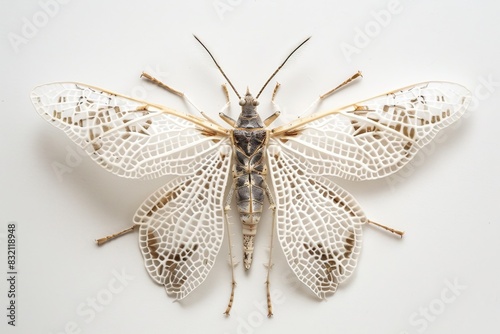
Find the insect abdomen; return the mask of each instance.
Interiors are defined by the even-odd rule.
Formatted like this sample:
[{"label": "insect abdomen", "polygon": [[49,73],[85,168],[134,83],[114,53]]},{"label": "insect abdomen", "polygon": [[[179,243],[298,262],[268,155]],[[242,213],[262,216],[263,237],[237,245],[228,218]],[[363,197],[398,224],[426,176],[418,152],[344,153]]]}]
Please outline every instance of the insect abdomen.
[{"label": "insect abdomen", "polygon": [[260,221],[264,199],[264,190],[262,186],[263,182],[263,176],[256,173],[251,173],[249,174],[242,175],[237,178],[236,193],[238,209],[242,226],[244,257],[244,265],[246,269],[250,268],[252,262],[254,247],[254,242],[258,224]]},{"label": "insect abdomen", "polygon": [[254,247],[254,242],[258,224],[261,217],[265,193],[264,186],[264,151],[267,140],[267,134],[266,130],[260,129],[235,129],[233,132],[233,138],[235,145],[235,157],[234,176],[237,204],[242,225],[244,258],[244,265],[246,269],[250,268],[252,262]]}]

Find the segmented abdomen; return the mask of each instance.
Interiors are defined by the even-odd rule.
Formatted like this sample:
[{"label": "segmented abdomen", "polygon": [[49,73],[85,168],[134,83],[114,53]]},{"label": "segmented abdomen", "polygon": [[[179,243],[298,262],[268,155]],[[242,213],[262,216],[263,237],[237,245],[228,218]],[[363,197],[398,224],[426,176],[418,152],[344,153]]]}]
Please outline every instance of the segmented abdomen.
[{"label": "segmented abdomen", "polygon": [[234,176],[237,204],[242,225],[244,256],[244,265],[246,269],[250,268],[252,261],[254,246],[254,242],[258,224],[260,220],[261,216],[265,193],[263,172],[265,167],[264,155],[264,151],[267,135],[266,130],[234,130],[233,135],[235,146],[235,157]]},{"label": "segmented abdomen", "polygon": [[242,225],[244,256],[244,264],[246,269],[249,269],[252,261],[254,246],[254,241],[257,229],[257,226],[260,220],[263,206],[265,192],[263,188],[263,184],[264,180],[262,175],[254,173],[238,176],[236,180],[236,196],[238,209]]}]

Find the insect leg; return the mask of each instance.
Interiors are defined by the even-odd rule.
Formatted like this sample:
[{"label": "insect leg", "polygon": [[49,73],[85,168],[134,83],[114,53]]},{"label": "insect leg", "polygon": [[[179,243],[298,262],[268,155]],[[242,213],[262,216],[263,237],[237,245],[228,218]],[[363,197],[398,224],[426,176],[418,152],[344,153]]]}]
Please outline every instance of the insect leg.
[{"label": "insect leg", "polygon": [[114,234],[109,235],[105,237],[97,239],[96,242],[99,246],[111,240],[116,238],[133,231],[138,225],[134,225],[124,230]]},{"label": "insect leg", "polygon": [[404,231],[400,231],[392,228],[375,222],[370,220],[367,220],[368,223],[377,226],[390,232],[400,236],[401,237],[403,237],[404,233]]},{"label": "insect leg", "polygon": [[278,90],[280,86],[280,85],[277,81],[275,88],[274,88],[271,101],[276,111],[270,116],[263,121],[265,125],[265,126],[269,126],[280,114],[280,108],[275,101],[275,97]]},{"label": "insect leg", "polygon": [[279,88],[282,85],[278,82],[277,81],[275,88],[274,88],[271,101],[274,103],[275,103],[275,97]]},{"label": "insect leg", "polygon": [[231,292],[229,301],[226,309],[224,314],[229,317],[232,306],[234,299],[234,292],[236,284],[234,273],[234,264],[232,250],[231,235],[229,227],[228,218],[228,213],[230,210],[230,206],[234,192],[236,184],[234,182],[231,186],[227,197],[225,203],[224,207],[224,211],[225,221],[228,239],[229,251],[229,262],[231,269]]},{"label": "insect leg", "polygon": [[349,78],[336,87],[329,91],[319,96],[304,112],[299,115],[299,117],[301,117],[309,113],[310,110],[317,104],[334,93],[335,92],[339,90],[343,87],[347,85],[356,79],[362,77],[362,73],[359,71],[353,75]]},{"label": "insect leg", "polygon": [[335,92],[339,90],[343,87],[347,85],[357,78],[362,77],[362,73],[359,71],[353,75],[342,83],[333,89],[321,95],[320,94],[320,99],[323,99],[331,95]]},{"label": "insect leg", "polygon": [[236,121],[234,119],[227,115],[222,112],[219,113],[220,118],[230,125],[230,126],[235,127]]},{"label": "insect leg", "polygon": [[229,93],[227,87],[227,85],[226,84],[222,84],[221,86],[224,92],[224,94],[226,98],[226,107],[228,107],[230,103]]},{"label": "insect leg", "polygon": [[184,93],[174,89],[160,81],[160,80],[148,74],[149,73],[142,72],[141,77],[142,78],[143,77],[148,80],[162,88],[180,97],[184,97]]},{"label": "insect leg", "polygon": [[267,295],[268,317],[273,317],[272,309],[272,305],[270,291],[270,272],[272,265],[272,255],[274,236],[274,232],[276,228],[276,205],[270,189],[267,183],[264,180],[264,185],[266,194],[268,198],[270,204],[270,208],[272,211],[273,218],[272,219],[272,225],[269,256],[269,261],[267,267],[266,290]]},{"label": "insect leg", "polygon": [[231,126],[234,127],[235,127],[236,123],[236,120],[235,120],[226,114],[224,112],[228,109],[230,104],[229,93],[225,84],[223,84],[222,87],[223,90],[227,101],[225,105],[219,113],[219,117]]},{"label": "insect leg", "polygon": [[276,112],[275,112],[270,116],[263,121],[265,126],[269,126],[274,120],[278,118],[281,113],[278,109]]},{"label": "insect leg", "polygon": [[172,88],[169,86],[165,84],[158,79],[154,77],[147,73],[143,72],[140,76],[150,81],[155,84],[171,93],[172,93],[184,99],[185,100],[193,107],[206,119],[210,122],[211,122],[218,125],[217,122],[216,122],[207,115],[206,115],[204,111],[199,108],[190,100],[186,94],[182,92]]}]

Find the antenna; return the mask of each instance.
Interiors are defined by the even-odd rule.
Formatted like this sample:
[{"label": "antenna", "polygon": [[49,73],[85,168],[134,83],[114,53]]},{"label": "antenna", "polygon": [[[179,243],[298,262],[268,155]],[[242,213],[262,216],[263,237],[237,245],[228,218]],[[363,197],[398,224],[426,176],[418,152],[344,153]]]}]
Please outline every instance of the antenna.
[{"label": "antenna", "polygon": [[214,57],[208,49],[201,41],[197,36],[193,34],[194,38],[198,41],[207,52],[210,56],[221,73],[227,81],[239,99],[241,99],[241,97],[237,91],[236,90],[232,83],[226,75]]},{"label": "antenna", "polygon": [[279,71],[293,54],[304,44],[312,37],[309,37],[306,39],[293,50],[283,62],[274,72],[265,83],[255,98],[258,99],[258,98],[264,89],[268,84],[271,80]]}]

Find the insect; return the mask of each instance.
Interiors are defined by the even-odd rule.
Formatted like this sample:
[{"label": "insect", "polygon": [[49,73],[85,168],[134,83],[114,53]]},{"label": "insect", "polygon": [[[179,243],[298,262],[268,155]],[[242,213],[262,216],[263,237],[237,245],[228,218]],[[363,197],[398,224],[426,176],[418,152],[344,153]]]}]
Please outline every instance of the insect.
[{"label": "insect", "polygon": [[[307,39],[294,49],[266,82],[255,97],[248,90],[244,96],[240,95],[205,45],[195,36],[208,53],[240,101],[241,113],[236,121],[221,111],[220,116],[230,127],[220,125],[197,108],[201,116],[180,112],[161,105],[132,98],[80,83],[53,83],[35,88],[30,96],[39,115],[62,130],[97,163],[112,173],[129,178],[153,178],[168,174],[177,176],[146,199],[135,213],[132,226],[120,232],[97,240],[101,244],[134,230],[139,229],[139,243],[147,270],[154,281],[164,286],[168,294],[177,299],[183,299],[206,279],[221,248],[232,198],[236,198],[243,234],[243,261],[245,269],[251,268],[256,233],[266,196],[272,212],[272,226],[290,267],[297,277],[320,299],[332,294],[354,271],[360,254],[363,224],[375,225],[399,235],[404,233],[369,220],[353,197],[326,177],[331,176],[352,180],[368,180],[380,178],[398,171],[443,128],[457,120],[465,111],[471,99],[470,92],[459,84],[444,82],[427,82],[416,84],[338,109],[306,114],[286,125],[270,128],[279,110],[262,120],[257,112],[258,99],[263,90],[292,55]],[[235,289],[234,266],[230,236],[228,232],[232,281],[229,302],[224,314],[229,315],[233,302]],[[185,99],[195,106],[185,94],[170,87],[148,74],[143,73],[144,78]],[[268,315],[272,315],[269,272],[272,264],[270,254],[266,283]],[[362,75],[358,72],[337,87],[319,97],[320,101]],[[275,99],[279,84],[275,85],[271,103],[278,109]],[[224,110],[229,107],[229,91],[223,84],[227,100]],[[270,174],[272,190],[266,178]]]}]

